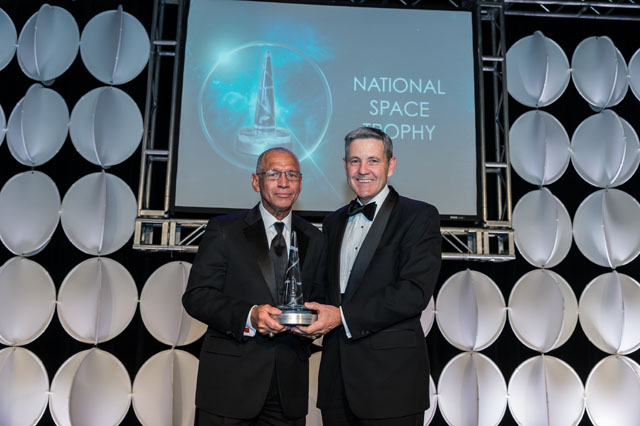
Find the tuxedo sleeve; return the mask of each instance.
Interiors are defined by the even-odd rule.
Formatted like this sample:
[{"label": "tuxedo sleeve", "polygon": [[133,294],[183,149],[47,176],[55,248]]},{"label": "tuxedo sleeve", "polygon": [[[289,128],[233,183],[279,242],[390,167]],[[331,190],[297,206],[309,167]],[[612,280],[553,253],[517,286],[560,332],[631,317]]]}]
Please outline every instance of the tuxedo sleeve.
[{"label": "tuxedo sleeve", "polygon": [[224,289],[230,260],[228,251],[229,241],[234,236],[228,235],[227,229],[213,218],[209,223],[202,239],[191,269],[186,289],[182,299],[183,305],[189,315],[216,330],[239,340],[243,339],[247,318],[253,304],[225,294]]},{"label": "tuxedo sleeve", "polygon": [[[353,340],[375,333],[407,319],[418,316],[426,307],[433,293],[441,265],[441,239],[439,214],[433,205],[416,211],[412,217],[407,217],[404,230],[395,247],[388,251],[385,257],[376,260],[395,270],[393,277],[389,282],[369,282],[376,289],[364,297],[355,298],[342,304],[344,319],[348,325]],[[370,275],[365,278],[374,281],[380,278]],[[367,286],[368,282],[363,282],[361,286]]]}]

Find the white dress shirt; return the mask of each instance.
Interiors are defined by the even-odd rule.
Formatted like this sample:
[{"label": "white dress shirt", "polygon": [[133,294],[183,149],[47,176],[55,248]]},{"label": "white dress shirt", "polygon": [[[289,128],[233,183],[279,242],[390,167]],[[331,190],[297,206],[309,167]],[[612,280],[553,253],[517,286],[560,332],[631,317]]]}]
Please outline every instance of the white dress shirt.
[{"label": "white dress shirt", "polygon": [[[277,222],[284,222],[283,236],[287,245],[287,257],[289,252],[292,226],[292,214],[290,210],[289,214],[283,219],[279,220],[272,215],[266,210],[261,201],[259,207],[268,242],[270,248],[272,239],[277,235],[274,225]],[[257,305],[254,305],[249,312],[246,323],[244,334],[246,336],[252,337],[256,335],[256,330],[251,323],[251,314],[253,310]]]},{"label": "white dress shirt", "polygon": [[[367,204],[374,202],[376,203],[376,208],[373,220],[369,220],[361,213],[349,217],[345,230],[340,253],[340,292],[344,295],[354,262],[374,220],[380,210],[381,205],[385,200],[390,191],[388,185],[384,185],[386,186],[373,198]],[[341,308],[340,307],[342,321],[347,337],[351,339],[351,335]]]}]

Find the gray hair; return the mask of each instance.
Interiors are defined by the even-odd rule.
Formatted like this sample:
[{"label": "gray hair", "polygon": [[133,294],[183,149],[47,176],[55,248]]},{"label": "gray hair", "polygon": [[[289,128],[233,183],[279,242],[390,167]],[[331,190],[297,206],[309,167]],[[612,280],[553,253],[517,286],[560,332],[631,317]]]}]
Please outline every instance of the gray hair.
[{"label": "gray hair", "polygon": [[363,139],[373,139],[380,140],[383,144],[386,157],[388,162],[393,156],[393,144],[391,138],[386,133],[379,129],[371,127],[362,126],[348,133],[345,137],[345,158],[348,158],[348,150],[350,145],[354,140]]}]

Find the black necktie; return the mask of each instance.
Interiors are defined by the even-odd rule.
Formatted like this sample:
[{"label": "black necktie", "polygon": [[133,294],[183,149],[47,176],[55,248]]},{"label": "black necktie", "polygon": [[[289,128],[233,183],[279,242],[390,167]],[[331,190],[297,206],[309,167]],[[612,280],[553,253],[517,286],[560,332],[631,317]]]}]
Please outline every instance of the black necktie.
[{"label": "black necktie", "polygon": [[365,217],[369,220],[373,220],[375,214],[376,208],[376,204],[375,202],[364,205],[360,204],[357,200],[352,200],[348,206],[347,211],[347,215],[351,216],[355,215],[359,213],[363,213]]},{"label": "black necktie", "polygon": [[[275,237],[272,239],[270,249],[270,255],[273,265],[278,298],[281,299],[281,295],[283,287],[287,262],[286,243],[283,235],[284,223],[282,222],[275,222],[274,227],[277,233]],[[276,299],[276,304],[281,304],[282,300],[277,300]]]}]

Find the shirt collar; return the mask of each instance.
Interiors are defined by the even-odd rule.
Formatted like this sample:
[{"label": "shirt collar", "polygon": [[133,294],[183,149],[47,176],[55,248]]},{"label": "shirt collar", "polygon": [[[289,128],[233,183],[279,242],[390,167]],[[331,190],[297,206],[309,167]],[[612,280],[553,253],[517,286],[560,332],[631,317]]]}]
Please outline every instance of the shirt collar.
[{"label": "shirt collar", "polygon": [[[375,196],[366,204],[369,204],[373,202],[376,202],[376,211],[374,217],[375,218],[382,204],[386,198],[390,191],[389,186],[385,184],[385,187]],[[362,203],[358,197],[358,201],[361,205]]]},{"label": "shirt collar", "polygon": [[291,231],[292,215],[291,210],[286,217],[281,220],[279,220],[276,218],[264,208],[262,201],[261,200],[259,208],[261,215],[265,228],[265,229],[269,229],[275,222],[284,222],[286,230]]}]

